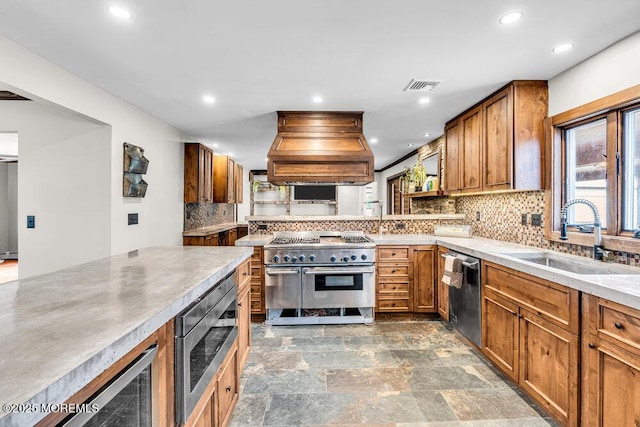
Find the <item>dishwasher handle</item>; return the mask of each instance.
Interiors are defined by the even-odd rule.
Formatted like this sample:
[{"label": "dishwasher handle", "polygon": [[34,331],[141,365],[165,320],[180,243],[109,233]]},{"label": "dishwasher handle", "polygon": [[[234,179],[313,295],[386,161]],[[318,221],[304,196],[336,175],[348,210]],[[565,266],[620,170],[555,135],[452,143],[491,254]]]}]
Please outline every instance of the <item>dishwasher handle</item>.
[{"label": "dishwasher handle", "polygon": [[[463,267],[467,267],[466,268],[475,270],[479,269],[479,264],[480,264],[479,260],[472,262],[465,261],[461,261]],[[452,257],[456,257],[455,255],[451,255],[446,253],[442,253],[441,256],[443,258]]]}]

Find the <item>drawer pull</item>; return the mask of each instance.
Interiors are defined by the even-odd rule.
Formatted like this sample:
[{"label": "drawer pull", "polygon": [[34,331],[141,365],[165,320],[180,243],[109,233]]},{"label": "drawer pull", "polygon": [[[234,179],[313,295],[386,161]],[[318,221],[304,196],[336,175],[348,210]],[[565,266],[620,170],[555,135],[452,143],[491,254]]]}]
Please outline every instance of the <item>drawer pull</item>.
[{"label": "drawer pull", "polygon": [[392,273],[396,273],[396,270],[392,270]]},{"label": "drawer pull", "polygon": [[396,253],[392,253],[392,256],[396,256]]},{"label": "drawer pull", "polygon": [[623,329],[623,325],[621,323],[617,322],[614,325],[616,329]]},{"label": "drawer pull", "polygon": [[247,276],[248,275],[247,272],[243,272],[243,276]]},{"label": "drawer pull", "polygon": [[539,311],[538,310],[537,315],[540,317],[542,317],[542,313]]},{"label": "drawer pull", "polygon": [[238,306],[241,307],[242,305],[242,303],[240,302],[238,302]]},{"label": "drawer pull", "polygon": [[227,392],[231,392],[232,387],[231,386],[227,386],[226,389]]},{"label": "drawer pull", "polygon": [[591,343],[588,343],[588,347],[591,349],[594,349],[596,347],[595,344]]},{"label": "drawer pull", "polygon": [[515,312],[512,313],[513,316],[517,316],[517,313]]}]

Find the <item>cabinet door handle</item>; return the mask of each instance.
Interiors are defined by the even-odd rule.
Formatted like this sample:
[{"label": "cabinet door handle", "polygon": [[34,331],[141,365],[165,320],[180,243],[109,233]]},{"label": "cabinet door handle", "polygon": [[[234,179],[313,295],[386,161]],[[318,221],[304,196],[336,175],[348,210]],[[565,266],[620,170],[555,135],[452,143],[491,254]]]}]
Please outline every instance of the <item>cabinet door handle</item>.
[{"label": "cabinet door handle", "polygon": [[617,322],[614,325],[616,329],[623,329],[623,325],[621,323]]},{"label": "cabinet door handle", "polygon": [[247,272],[243,272],[243,276],[247,276],[248,275]]},{"label": "cabinet door handle", "polygon": [[232,387],[231,386],[227,386],[226,389],[227,392],[231,392]]},{"label": "cabinet door handle", "polygon": [[238,302],[238,306],[241,307],[242,305],[242,303],[240,302]]},{"label": "cabinet door handle", "polygon": [[513,316],[517,316],[517,313],[515,312],[512,313]]},{"label": "cabinet door handle", "polygon": [[539,311],[538,310],[537,315],[540,317],[542,317],[542,313]]},{"label": "cabinet door handle", "polygon": [[588,347],[591,349],[594,349],[596,347],[595,344],[591,343],[588,343]]}]

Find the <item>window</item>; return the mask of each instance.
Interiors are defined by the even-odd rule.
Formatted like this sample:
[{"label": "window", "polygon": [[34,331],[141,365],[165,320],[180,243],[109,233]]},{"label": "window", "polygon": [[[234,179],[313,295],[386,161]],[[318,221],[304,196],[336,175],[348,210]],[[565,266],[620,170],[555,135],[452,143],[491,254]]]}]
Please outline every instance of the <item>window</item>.
[{"label": "window", "polygon": [[[557,115],[550,119],[553,139],[550,148],[551,158],[549,162],[550,197],[546,198],[547,212],[552,216],[545,223],[547,237],[553,240],[559,239],[561,207],[568,201],[574,199],[586,199],[596,206],[600,214],[605,248],[627,251],[631,248],[640,252],[640,240],[630,238],[640,229],[640,85],[628,89]],[[582,204],[571,205],[567,211],[569,242],[584,245],[593,244],[593,234],[578,233],[580,226],[593,223],[593,215],[590,208]]]},{"label": "window", "polygon": [[623,230],[628,231],[640,228],[640,210],[639,206],[640,192],[640,109],[633,110],[624,112],[623,125],[624,130],[623,137],[623,162],[624,168],[623,191]]},{"label": "window", "polygon": [[[565,152],[565,194],[564,201],[575,199],[586,199],[595,204],[601,216],[602,227],[606,229],[607,186],[606,155],[607,150],[606,131],[606,119],[601,119],[565,130],[566,147]],[[593,224],[593,215],[591,210],[587,205],[580,204],[568,210],[568,224]]]}]

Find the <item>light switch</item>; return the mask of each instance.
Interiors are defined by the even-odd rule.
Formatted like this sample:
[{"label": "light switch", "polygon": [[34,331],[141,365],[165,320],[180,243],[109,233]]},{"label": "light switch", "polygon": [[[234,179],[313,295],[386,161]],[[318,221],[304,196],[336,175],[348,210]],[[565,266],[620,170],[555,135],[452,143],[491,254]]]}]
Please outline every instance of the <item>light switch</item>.
[{"label": "light switch", "polygon": [[33,215],[28,215],[27,218],[27,227],[28,229],[32,229],[35,228],[35,216]]}]

